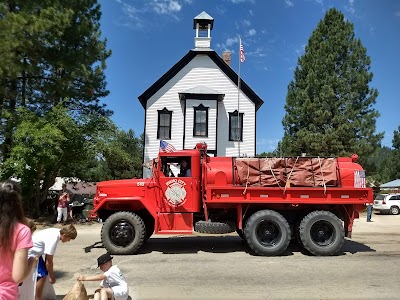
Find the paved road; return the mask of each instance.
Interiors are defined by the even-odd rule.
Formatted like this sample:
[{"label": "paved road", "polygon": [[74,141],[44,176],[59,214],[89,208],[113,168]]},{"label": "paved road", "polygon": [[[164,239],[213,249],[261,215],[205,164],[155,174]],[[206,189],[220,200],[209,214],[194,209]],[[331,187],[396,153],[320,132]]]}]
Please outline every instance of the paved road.
[{"label": "paved road", "polygon": [[[345,242],[342,254],[334,257],[313,257],[301,252],[297,245],[291,244],[283,257],[263,257],[255,256],[244,242],[234,234],[222,236],[193,236],[177,237],[154,235],[145,245],[137,255],[115,256],[114,261],[123,271],[129,284],[131,299],[400,299],[400,216],[374,215],[372,223],[367,223],[363,215],[355,223],[353,230],[353,238]],[[60,244],[55,257],[55,265],[57,280],[55,287],[59,300],[74,284],[74,273],[93,274],[100,272],[96,267],[96,258],[106,252],[100,242],[101,224],[78,225],[78,238],[70,243]],[[89,293],[93,292],[98,283],[86,282],[85,285]]]}]

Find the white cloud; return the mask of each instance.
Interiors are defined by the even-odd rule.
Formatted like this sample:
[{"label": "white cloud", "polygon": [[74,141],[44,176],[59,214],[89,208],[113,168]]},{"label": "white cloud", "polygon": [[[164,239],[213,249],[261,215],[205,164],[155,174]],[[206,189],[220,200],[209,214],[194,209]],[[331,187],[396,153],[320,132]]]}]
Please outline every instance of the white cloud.
[{"label": "white cloud", "polygon": [[349,13],[353,15],[354,13],[355,15],[355,11],[354,2],[356,0],[348,0],[348,5],[345,5],[345,10]]},{"label": "white cloud", "polygon": [[294,6],[293,1],[289,0],[284,0],[285,4],[289,7],[293,7]]},{"label": "white cloud", "polygon": [[248,20],[243,20],[242,23],[246,26],[250,26],[251,24],[252,23]]},{"label": "white cloud", "polygon": [[251,48],[247,48],[248,52],[247,50],[246,55],[256,57],[263,57],[267,56],[267,52],[268,50],[266,48],[258,47],[253,51],[249,51],[251,50]]},{"label": "white cloud", "polygon": [[376,34],[375,33],[375,27],[371,26],[369,28],[369,33],[372,35]]},{"label": "white cloud", "polygon": [[250,29],[248,33],[249,36],[254,36],[256,34],[256,30],[254,29]]},{"label": "white cloud", "polygon": [[229,47],[233,45],[234,44],[239,42],[238,37],[233,37],[235,38],[229,38],[226,40],[225,45]]},{"label": "white cloud", "polygon": [[254,14],[252,10],[249,10],[249,13],[252,17]]},{"label": "white cloud", "polygon": [[261,153],[264,152],[271,152],[277,149],[278,143],[281,140],[277,139],[259,138],[257,138],[256,142],[258,151]]},{"label": "white cloud", "polygon": [[172,14],[180,11],[182,7],[180,3],[178,1],[174,0],[153,0],[150,4],[153,8],[154,11],[159,14]]},{"label": "white cloud", "polygon": [[159,26],[159,22],[154,22],[154,17],[160,15],[167,16],[166,22],[173,20],[178,21],[181,19],[177,16],[182,10],[185,5],[191,5],[194,0],[148,0],[144,1],[124,0],[115,0],[121,7],[123,14],[120,19],[116,20],[119,25],[126,26],[132,29],[143,29],[156,28]]},{"label": "white cloud", "polygon": [[394,14],[395,16],[400,17],[400,11],[396,11]]},{"label": "white cloud", "polygon": [[256,1],[252,0],[225,0],[234,4],[238,4],[246,2],[250,2],[253,3]]},{"label": "white cloud", "polygon": [[299,56],[303,54],[305,49],[306,44],[302,44],[300,47],[295,49],[296,54]]},{"label": "white cloud", "polygon": [[127,17],[129,21],[127,22],[119,22],[119,24],[125,26],[129,27],[133,29],[143,28],[144,26],[144,21],[141,15],[143,11],[130,4],[127,3],[120,0],[116,0],[122,7],[123,14]]},{"label": "white cloud", "polygon": [[216,6],[216,8],[215,8],[217,13],[221,15],[224,15],[226,13],[227,9],[223,6]]}]

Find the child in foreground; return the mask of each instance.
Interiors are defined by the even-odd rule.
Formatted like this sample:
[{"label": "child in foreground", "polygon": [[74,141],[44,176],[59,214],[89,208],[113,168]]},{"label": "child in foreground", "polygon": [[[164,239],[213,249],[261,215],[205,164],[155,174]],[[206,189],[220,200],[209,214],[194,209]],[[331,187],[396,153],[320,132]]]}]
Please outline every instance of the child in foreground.
[{"label": "child in foreground", "polygon": [[82,281],[98,281],[103,280],[100,284],[100,288],[96,290],[94,296],[94,300],[108,300],[106,299],[124,300],[128,299],[129,293],[127,284],[125,280],[124,276],[121,271],[116,265],[112,266],[112,261],[113,257],[108,253],[101,255],[97,260],[98,266],[105,274],[91,276],[79,275],[77,280]]}]

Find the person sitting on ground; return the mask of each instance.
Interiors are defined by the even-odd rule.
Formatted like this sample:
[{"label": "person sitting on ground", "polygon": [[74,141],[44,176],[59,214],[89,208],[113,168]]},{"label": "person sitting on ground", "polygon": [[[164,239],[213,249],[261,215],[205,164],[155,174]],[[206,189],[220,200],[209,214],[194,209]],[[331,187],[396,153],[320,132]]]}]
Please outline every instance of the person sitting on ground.
[{"label": "person sitting on ground", "polygon": [[191,170],[189,166],[189,165],[185,159],[184,158],[181,162],[180,168],[180,172],[179,177],[191,177]]},{"label": "person sitting on ground", "polygon": [[37,258],[28,259],[28,250],[32,245],[32,241],[31,232],[27,225],[22,206],[21,194],[19,186],[14,182],[10,180],[0,182],[0,299],[18,299],[18,285],[36,268]]},{"label": "person sitting on ground", "polygon": [[106,299],[124,300],[128,299],[129,295],[128,285],[127,284],[123,274],[117,266],[112,264],[113,257],[108,253],[101,255],[97,260],[98,266],[105,274],[91,276],[79,275],[76,280],[83,281],[98,281],[103,280],[100,284],[100,288],[95,291],[94,298],[96,300],[108,300]]},{"label": "person sitting on ground", "polygon": [[[36,291],[35,300],[41,300],[44,286],[45,284],[47,275],[49,275],[50,283],[54,284],[56,280],[53,267],[53,258],[59,241],[66,243],[76,238],[77,232],[74,226],[71,224],[62,227],[61,229],[57,228],[48,228],[37,232],[32,236],[33,246],[29,251],[29,257],[34,256],[39,256],[38,268],[37,273]],[[35,291],[22,290],[22,293],[29,293],[33,294]],[[45,255],[45,261],[42,256],[42,255]]]}]

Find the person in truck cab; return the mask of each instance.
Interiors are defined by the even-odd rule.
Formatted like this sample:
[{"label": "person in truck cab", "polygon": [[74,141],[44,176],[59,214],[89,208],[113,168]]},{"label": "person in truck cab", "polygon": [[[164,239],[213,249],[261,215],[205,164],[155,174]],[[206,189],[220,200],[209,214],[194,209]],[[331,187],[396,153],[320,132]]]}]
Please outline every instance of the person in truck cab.
[{"label": "person in truck cab", "polygon": [[188,163],[186,159],[181,160],[180,169],[179,177],[191,177],[191,170]]}]

